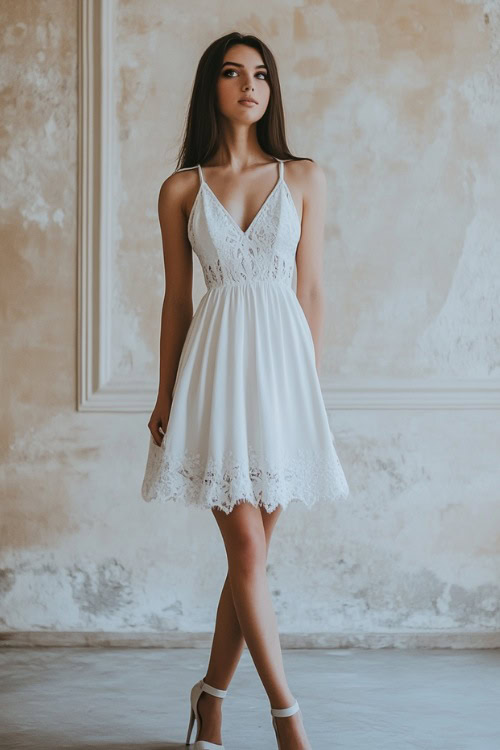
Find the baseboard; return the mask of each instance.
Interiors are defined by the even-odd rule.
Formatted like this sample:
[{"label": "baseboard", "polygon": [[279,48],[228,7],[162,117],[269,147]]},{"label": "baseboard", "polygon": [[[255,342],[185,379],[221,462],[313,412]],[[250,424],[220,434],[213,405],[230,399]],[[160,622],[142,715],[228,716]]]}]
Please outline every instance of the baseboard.
[{"label": "baseboard", "polygon": [[[500,631],[469,632],[465,631],[423,631],[419,632],[356,632],[334,633],[280,633],[280,641],[283,649],[333,649],[354,648],[377,649],[382,648],[421,649],[444,648],[467,649],[487,649],[500,648]],[[34,631],[0,632],[0,647],[23,648],[66,647],[115,648],[210,648],[213,636],[211,632],[194,633],[190,632],[136,632]]]}]

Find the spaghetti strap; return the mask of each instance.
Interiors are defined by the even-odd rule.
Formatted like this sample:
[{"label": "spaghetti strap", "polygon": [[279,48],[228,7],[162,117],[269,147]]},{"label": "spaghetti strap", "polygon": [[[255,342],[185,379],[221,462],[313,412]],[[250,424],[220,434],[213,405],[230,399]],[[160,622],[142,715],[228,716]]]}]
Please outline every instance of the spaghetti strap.
[{"label": "spaghetti strap", "polygon": [[283,181],[284,170],[283,169],[283,160],[275,156],[272,157],[278,162],[279,166],[279,173],[278,180],[277,184],[278,184]]},{"label": "spaghetti strap", "polygon": [[200,164],[189,167],[180,168],[174,171],[176,171],[177,172],[197,168],[198,170],[199,175],[200,179],[200,183],[204,183],[204,179],[202,171],[201,166]]}]

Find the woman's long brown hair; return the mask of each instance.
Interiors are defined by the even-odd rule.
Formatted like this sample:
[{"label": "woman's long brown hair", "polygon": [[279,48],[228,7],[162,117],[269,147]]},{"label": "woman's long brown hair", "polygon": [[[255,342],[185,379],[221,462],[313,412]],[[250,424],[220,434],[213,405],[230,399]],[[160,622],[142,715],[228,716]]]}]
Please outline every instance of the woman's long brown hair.
[{"label": "woman's long brown hair", "polygon": [[292,155],[287,144],[285,132],[285,121],[278,72],[274,56],[266,44],[253,35],[232,32],[213,41],[200,58],[197,69],[187,116],[183,140],[179,155],[176,169],[191,167],[208,162],[218,150],[221,144],[222,132],[219,123],[220,114],[217,107],[216,86],[226,51],[236,44],[245,44],[255,49],[260,53],[264,63],[267,67],[270,90],[270,99],[265,113],[256,124],[258,142],[264,152],[279,159],[290,160],[313,159]]}]

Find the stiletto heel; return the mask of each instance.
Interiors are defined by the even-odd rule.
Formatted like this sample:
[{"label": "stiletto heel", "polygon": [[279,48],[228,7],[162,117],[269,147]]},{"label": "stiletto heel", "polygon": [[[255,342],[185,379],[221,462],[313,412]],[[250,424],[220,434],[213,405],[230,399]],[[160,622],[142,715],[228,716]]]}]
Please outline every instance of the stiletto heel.
[{"label": "stiletto heel", "polygon": [[[214,696],[222,698],[226,696],[227,690],[218,689],[211,686],[202,679],[192,687],[190,696],[191,710],[185,745],[190,745],[190,739],[195,719],[197,722],[197,727],[201,727],[201,723],[197,707],[199,698],[202,692],[206,692]],[[204,740],[197,740],[194,744],[194,750],[224,750],[224,746]]]},{"label": "stiletto heel", "polygon": [[301,710],[296,699],[294,704],[289,707],[284,708],[280,709],[275,709],[271,708],[272,722],[276,737],[278,748],[278,750],[281,750],[281,746],[278,734],[277,724],[274,717],[285,717],[290,716]]}]

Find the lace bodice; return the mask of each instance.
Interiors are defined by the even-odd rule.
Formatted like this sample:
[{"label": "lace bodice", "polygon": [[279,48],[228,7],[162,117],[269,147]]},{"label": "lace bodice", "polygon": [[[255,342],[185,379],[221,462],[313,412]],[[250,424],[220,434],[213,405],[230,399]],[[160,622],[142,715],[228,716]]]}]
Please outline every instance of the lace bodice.
[{"label": "lace bodice", "polygon": [[188,219],[188,236],[193,250],[200,260],[207,288],[258,281],[271,280],[291,286],[295,261],[295,255],[301,232],[301,225],[294,202],[283,175],[283,161],[277,159],[279,166],[278,180],[247,229],[243,231],[206,183],[201,166],[197,165],[200,181],[200,185]]}]

